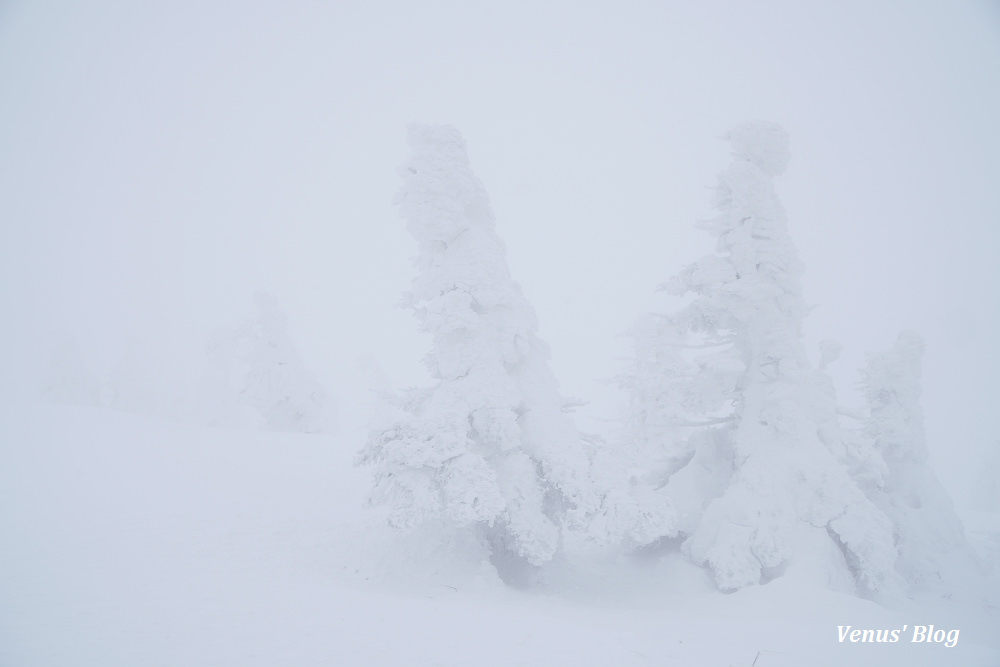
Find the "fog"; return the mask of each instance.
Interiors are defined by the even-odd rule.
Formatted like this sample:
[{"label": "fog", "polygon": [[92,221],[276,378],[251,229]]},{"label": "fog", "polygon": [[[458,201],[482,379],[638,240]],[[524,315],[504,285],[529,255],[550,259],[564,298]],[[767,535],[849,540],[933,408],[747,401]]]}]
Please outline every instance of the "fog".
[{"label": "fog", "polygon": [[466,3],[181,2],[155,5],[97,0],[86,4],[13,2],[0,5],[0,301],[6,398],[30,394],[54,333],[68,332],[95,373],[104,378],[130,349],[162,383],[173,383],[216,330],[245,318],[258,287],[277,295],[303,357],[341,397],[366,390],[370,369],[377,367],[395,387],[428,382],[420,361],[427,348],[410,314],[395,306],[413,277],[414,244],[392,205],[409,121],[453,124],[465,135],[474,167],[490,195],[513,275],[537,311],[563,393],[591,401],[580,418],[592,430],[615,418],[618,396],[609,379],[621,370],[628,347],[621,334],[641,312],[677,307],[654,287],[714,247],[712,238],[692,225],[710,214],[710,187],[729,158],[720,136],[736,122],[758,117],[783,123],[792,136],[793,162],[777,184],[807,271],[803,290],[814,308],[805,334],[810,352],[826,337],[843,343],[845,354],[831,368],[844,404],[858,403],[853,384],[866,352],[887,349],[904,327],[925,337],[924,408],[934,463],[953,492],[960,489],[985,446],[996,446],[1000,331],[1000,187],[1000,10],[995,2],[767,3],[505,3],[488,7]]}]

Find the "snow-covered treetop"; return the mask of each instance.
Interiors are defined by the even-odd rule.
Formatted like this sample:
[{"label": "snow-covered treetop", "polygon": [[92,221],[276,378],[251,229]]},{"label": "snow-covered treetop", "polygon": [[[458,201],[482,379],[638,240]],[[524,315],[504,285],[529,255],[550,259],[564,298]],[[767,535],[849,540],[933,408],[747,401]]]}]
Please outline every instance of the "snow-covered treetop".
[{"label": "snow-covered treetop", "polygon": [[[407,220],[407,229],[419,244],[420,252],[416,262],[420,271],[406,300],[415,309],[423,330],[436,336],[430,367],[435,377],[457,377],[468,372],[470,362],[480,354],[471,348],[481,344],[502,355],[504,363],[517,363],[523,356],[529,339],[541,348],[545,345],[535,339],[536,318],[507,269],[505,246],[496,234],[494,220],[485,188],[472,171],[461,135],[454,127],[413,124],[408,127],[410,155],[399,171],[405,181],[396,197],[400,216]],[[457,347],[451,339],[461,330],[479,332]]]},{"label": "snow-covered treetop", "polygon": [[400,215],[408,221],[410,231],[422,245],[428,242],[448,242],[473,225],[493,230],[494,222],[485,189],[471,170],[464,140],[454,127],[443,125],[409,124],[408,129],[410,157],[400,168],[400,173],[406,180],[394,200],[400,207]]},{"label": "snow-covered treetop", "polygon": [[796,342],[807,308],[801,294],[802,265],[787,229],[785,212],[774,190],[773,176],[783,170],[789,159],[787,133],[778,125],[759,120],[738,125],[726,135],[734,150],[734,161],[719,177],[713,203],[718,215],[697,224],[717,238],[716,255],[709,255],[686,267],[664,286],[667,292],[679,295],[694,293],[700,297],[678,316],[692,330],[700,330],[710,338],[727,330],[739,330],[748,326],[755,329],[789,333]]},{"label": "snow-covered treetop", "polygon": [[780,125],[767,121],[756,120],[743,122],[732,129],[724,137],[731,143],[733,157],[750,161],[772,177],[782,174],[787,167],[790,158],[789,135]]},{"label": "snow-covered treetop", "polygon": [[901,357],[909,367],[909,372],[919,378],[921,360],[925,347],[922,336],[916,332],[908,330],[904,330],[899,335],[895,346]]},{"label": "snow-covered treetop", "polygon": [[258,311],[258,318],[260,325],[266,332],[270,333],[280,331],[284,336],[284,329],[286,325],[286,319],[280,307],[278,300],[276,296],[262,289],[258,289],[254,295],[254,302]]}]

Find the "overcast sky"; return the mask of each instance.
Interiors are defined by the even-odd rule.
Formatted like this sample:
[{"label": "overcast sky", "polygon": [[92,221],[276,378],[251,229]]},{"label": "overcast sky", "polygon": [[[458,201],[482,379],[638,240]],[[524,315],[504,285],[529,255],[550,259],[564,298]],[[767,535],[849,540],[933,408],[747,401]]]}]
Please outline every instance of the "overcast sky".
[{"label": "overcast sky", "polygon": [[858,403],[852,383],[867,351],[886,349],[904,327],[926,338],[924,406],[935,459],[954,485],[978,448],[998,441],[1000,306],[1000,7],[995,0],[800,2],[219,2],[0,2],[0,296],[7,386],[22,388],[51,330],[69,330],[97,374],[105,375],[131,345],[166,374],[215,330],[248,316],[254,289],[267,288],[282,302],[303,356],[344,394],[360,382],[359,360],[374,360],[395,386],[427,383],[419,361],[427,346],[409,313],[394,307],[411,280],[415,245],[390,202],[400,182],[394,170],[406,157],[405,125],[411,121],[454,124],[466,137],[474,169],[489,191],[513,275],[537,310],[564,393],[593,401],[587,419],[613,417],[614,391],[601,380],[620,372],[627,347],[618,336],[640,312],[677,307],[654,287],[715,246],[692,222],[710,216],[710,188],[730,158],[719,136],[738,121],[759,118],[781,122],[791,133],[793,159],[777,186],[806,267],[805,296],[816,307],[806,326],[810,354],[823,337],[841,341],[846,353],[832,368],[844,403]]}]

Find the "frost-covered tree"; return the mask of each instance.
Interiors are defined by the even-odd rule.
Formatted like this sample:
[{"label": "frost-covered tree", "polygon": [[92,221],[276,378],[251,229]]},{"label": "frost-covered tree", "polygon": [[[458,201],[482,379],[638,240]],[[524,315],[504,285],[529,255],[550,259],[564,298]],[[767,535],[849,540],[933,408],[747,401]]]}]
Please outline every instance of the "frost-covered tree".
[{"label": "frost-covered tree", "polygon": [[732,590],[764,581],[791,568],[823,578],[832,586],[856,585],[866,592],[882,590],[892,579],[894,552],[888,518],[859,489],[838,461],[837,431],[825,416],[830,412],[823,374],[809,365],[800,338],[807,309],[799,284],[803,269],[786,227],[786,216],[771,181],[785,170],[789,155],[787,134],[780,127],[762,121],[740,124],[727,135],[734,161],[720,176],[714,200],[717,216],[698,225],[716,237],[716,252],[686,267],[663,287],[669,294],[689,297],[689,303],[672,315],[649,315],[653,335],[639,336],[635,366],[626,383],[632,394],[633,418],[647,451],[660,450],[653,461],[678,512],[685,552],[696,562],[710,567],[721,590]]},{"label": "frost-covered tree", "polygon": [[971,483],[971,489],[969,501],[972,509],[983,512],[1000,512],[1000,469],[1000,441],[995,441],[979,447],[975,476]]},{"label": "frost-covered tree", "polygon": [[496,565],[523,563],[539,565],[554,557],[560,542],[560,529],[595,511],[598,503],[584,443],[571,420],[548,364],[548,348],[538,336],[536,315],[511,277],[485,190],[470,168],[464,143],[458,131],[448,126],[410,125],[409,130],[410,157],[400,170],[405,182],[395,201],[419,247],[418,276],[404,302],[415,311],[420,330],[430,335],[432,347],[425,362],[435,382],[430,388],[409,390],[398,399],[396,416],[374,429],[357,462],[375,466],[375,488],[371,500],[389,504],[389,523],[397,527],[410,527],[432,520],[462,531],[473,531]]},{"label": "frost-covered tree", "polygon": [[101,383],[88,367],[80,350],[73,337],[67,332],[59,332],[52,335],[48,364],[42,374],[40,388],[43,398],[56,403],[89,406],[96,406],[101,404]]},{"label": "frost-covered tree", "polygon": [[233,427],[248,426],[278,431],[311,432],[323,430],[326,405],[326,391],[314,375],[306,369],[287,331],[286,319],[273,295],[259,290],[255,296],[257,315],[235,330],[218,333],[208,347],[209,363],[201,383],[202,389],[199,410],[203,421],[212,425]]},{"label": "frost-covered tree", "polygon": [[150,416],[172,420],[178,417],[181,392],[177,389],[179,385],[175,374],[169,372],[164,363],[157,363],[160,358],[149,341],[138,335],[132,335],[124,346],[120,357],[110,371],[107,383],[107,405],[111,408],[139,415]]},{"label": "frost-covered tree", "polygon": [[863,486],[871,499],[891,518],[898,555],[896,568],[913,588],[938,588],[942,584],[949,585],[950,569],[967,556],[967,547],[963,528],[949,496],[928,464],[928,453],[920,400],[921,388],[921,363],[924,347],[923,339],[915,332],[903,331],[890,351],[869,355],[867,366],[862,372],[862,385],[867,401],[868,413],[861,437],[884,461],[884,476],[866,480]]},{"label": "frost-covered tree", "polygon": [[685,339],[682,331],[666,318],[655,314],[648,314],[638,319],[630,332],[634,345],[634,359],[628,372],[619,378],[620,384],[628,393],[630,400],[629,424],[624,439],[628,446],[627,454],[632,464],[643,466],[647,481],[659,488],[685,462],[687,452],[677,446],[686,431],[683,426],[692,407],[680,378],[689,377],[693,369],[680,352]]}]

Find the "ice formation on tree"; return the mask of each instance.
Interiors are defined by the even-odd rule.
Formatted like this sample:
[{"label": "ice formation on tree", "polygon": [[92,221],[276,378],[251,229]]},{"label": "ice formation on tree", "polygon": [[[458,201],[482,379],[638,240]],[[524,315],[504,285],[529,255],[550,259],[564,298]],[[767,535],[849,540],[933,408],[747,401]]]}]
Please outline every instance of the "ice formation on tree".
[{"label": "ice formation on tree", "polygon": [[397,401],[397,415],[374,428],[357,462],[375,466],[375,488],[371,501],[388,503],[390,525],[408,528],[429,520],[474,531],[495,562],[543,564],[554,556],[560,543],[561,527],[581,524],[584,517],[597,511],[601,499],[594,487],[587,450],[568,413],[548,364],[549,349],[537,335],[536,317],[506,266],[505,247],[494,231],[494,219],[485,190],[471,170],[460,132],[449,126],[411,125],[409,129],[410,157],[400,170],[405,182],[395,201],[419,247],[418,272],[406,302],[433,343],[425,362],[436,382],[431,388],[407,390]]},{"label": "ice formation on tree", "polygon": [[936,588],[948,578],[952,560],[966,557],[966,545],[963,527],[955,512],[950,498],[928,465],[928,456],[920,399],[921,390],[920,375],[924,343],[919,334],[905,330],[899,336],[893,348],[882,353],[869,355],[867,366],[862,372],[862,382],[869,411],[861,436],[865,445],[872,448],[884,464],[881,477],[867,477],[862,485],[870,498],[891,518],[898,555],[896,568],[913,588]]},{"label": "ice formation on tree", "polygon": [[286,320],[274,295],[259,290],[254,297],[258,315],[235,330],[219,333],[209,345],[209,363],[201,384],[203,388],[200,409],[202,420],[212,425],[232,427],[256,427],[274,431],[315,432],[323,429],[326,404],[326,391],[313,374],[306,369],[287,332]]},{"label": "ice formation on tree", "polygon": [[787,135],[778,125],[751,121],[735,127],[728,135],[734,162],[720,175],[714,203],[719,215],[698,225],[717,238],[716,252],[688,266],[663,286],[669,294],[692,297],[689,304],[672,315],[649,315],[636,331],[637,350],[634,366],[625,383],[632,396],[633,420],[647,465],[659,468],[655,480],[676,504],[684,551],[696,562],[710,567],[720,588],[729,591],[756,584],[794,567],[837,587],[846,581],[866,592],[880,591],[893,581],[894,551],[888,518],[860,490],[837,459],[844,446],[828,417],[835,410],[824,373],[809,366],[801,341],[801,328],[807,309],[800,289],[801,264],[786,227],[785,214],[772,186],[772,177],[784,172],[789,156]]}]

